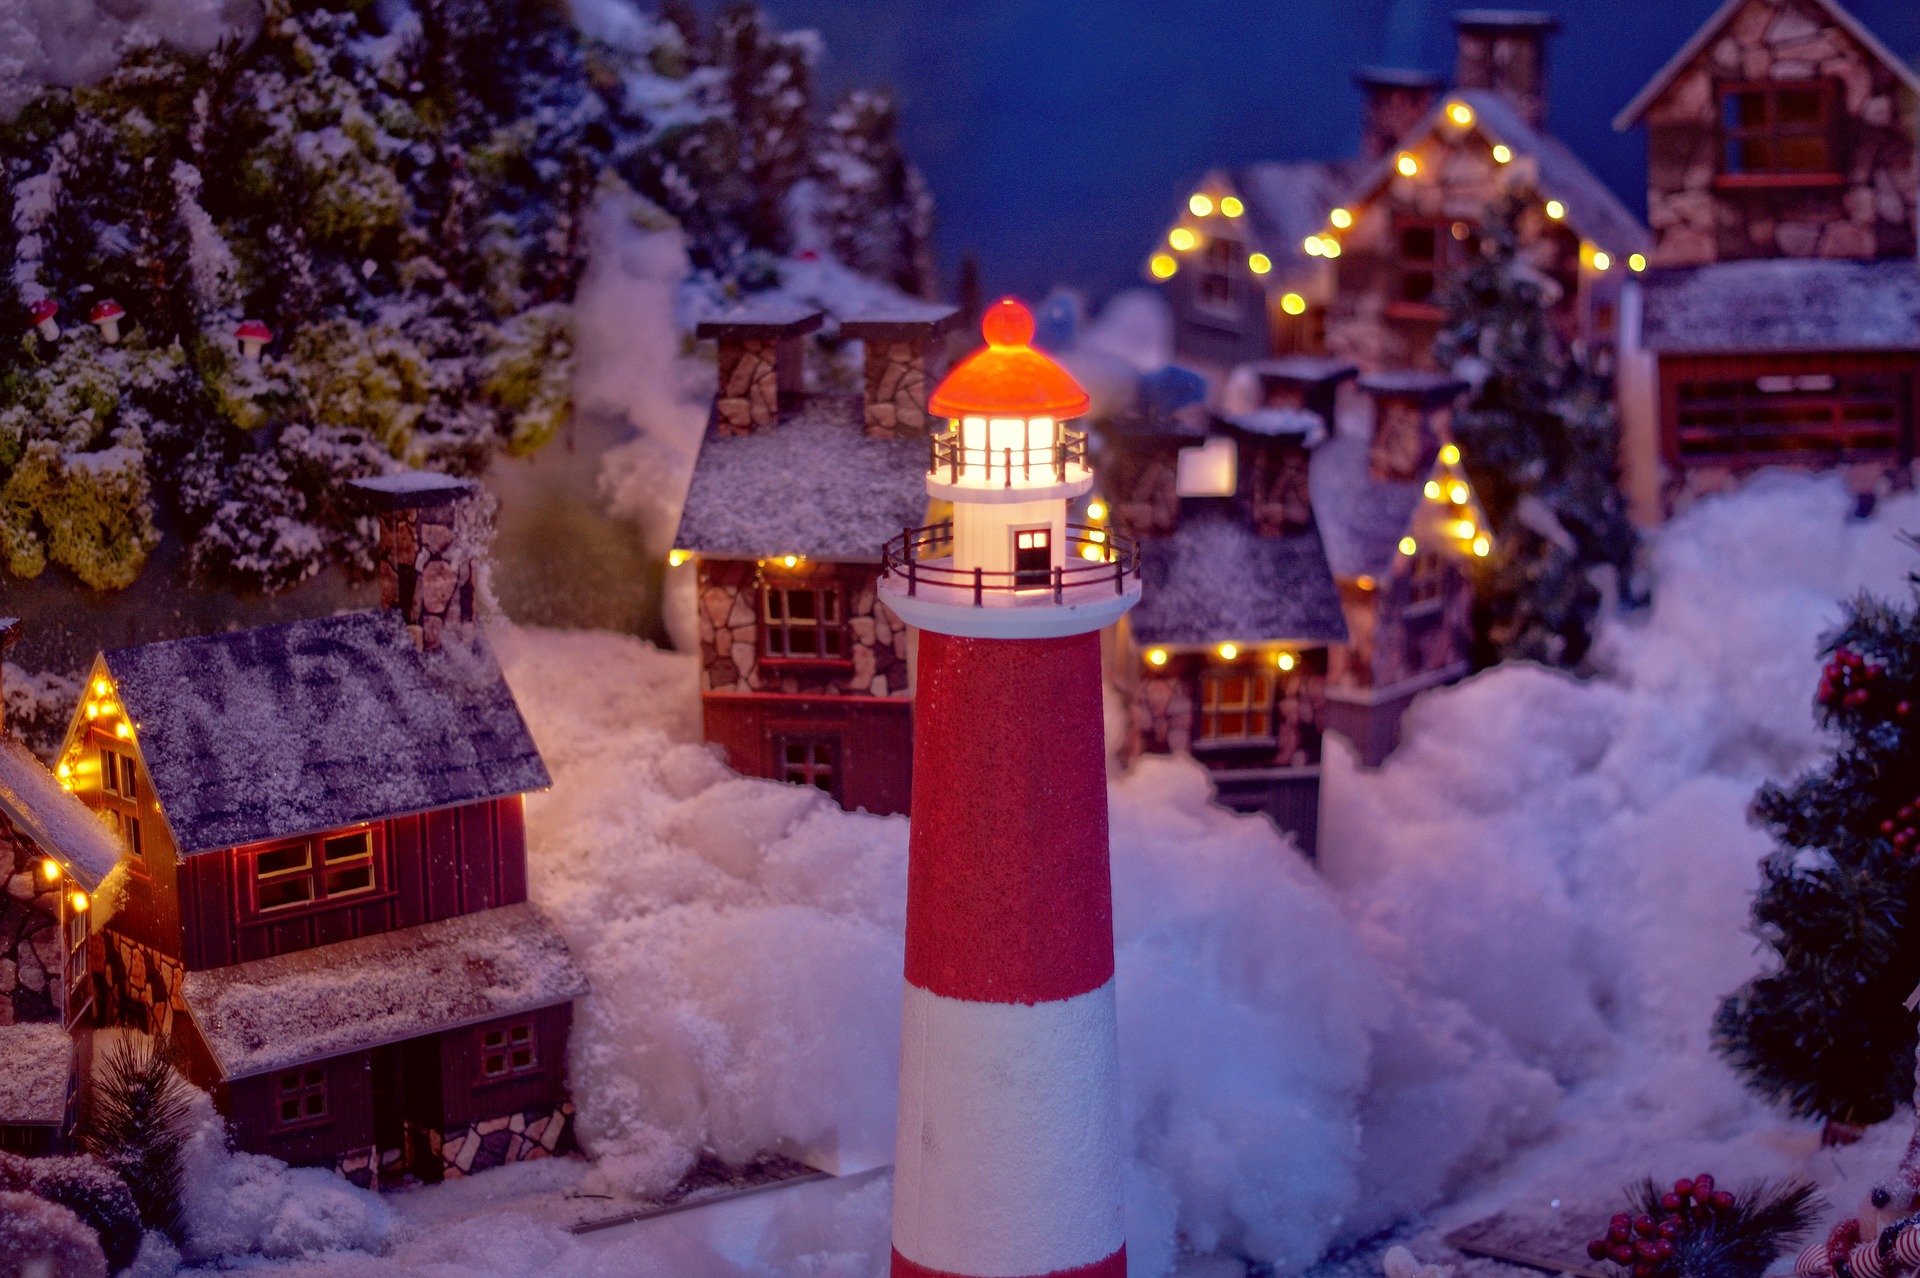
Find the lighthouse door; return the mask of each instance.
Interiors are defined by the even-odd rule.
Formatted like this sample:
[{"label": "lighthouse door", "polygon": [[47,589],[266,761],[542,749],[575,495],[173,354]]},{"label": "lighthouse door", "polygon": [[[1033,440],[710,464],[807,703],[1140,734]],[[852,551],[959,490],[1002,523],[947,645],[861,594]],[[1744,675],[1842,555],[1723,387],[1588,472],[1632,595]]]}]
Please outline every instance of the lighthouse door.
[{"label": "lighthouse door", "polygon": [[1015,585],[1017,589],[1044,588],[1050,584],[1052,560],[1050,540],[1052,531],[1047,527],[1014,531],[1014,561]]}]

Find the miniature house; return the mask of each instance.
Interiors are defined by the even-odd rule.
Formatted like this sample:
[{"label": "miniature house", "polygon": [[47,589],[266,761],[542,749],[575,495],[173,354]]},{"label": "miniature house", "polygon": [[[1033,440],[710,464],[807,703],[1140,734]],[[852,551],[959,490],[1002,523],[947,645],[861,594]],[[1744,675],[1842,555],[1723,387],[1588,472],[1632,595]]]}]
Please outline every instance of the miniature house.
[{"label": "miniature house", "polygon": [[697,336],[717,342],[720,385],[675,538],[673,563],[693,560],[700,632],[702,717],[706,739],[721,746],[736,771],[821,788],[846,807],[880,813],[905,812],[911,795],[912,663],[907,628],[875,593],[883,542],[927,520],[928,392],[939,340],[957,318],[954,309],[904,301],[840,319],[839,335],[864,343],[863,393],[805,390],[802,342],[825,322],[821,314],[784,301],[749,304],[698,326]]},{"label": "miniature house", "polygon": [[[477,535],[466,481],[406,474],[357,484],[381,518],[383,609],[110,651],[98,656],[55,769],[26,808],[28,830],[59,863],[67,933],[66,1019],[79,1037],[83,1073],[92,1029],[122,1026],[168,1038],[190,1080],[212,1091],[241,1149],[339,1170],[361,1185],[437,1180],[572,1148],[564,1064],[572,1001],[586,984],[555,929],[528,900],[523,795],[550,784],[543,763],[473,616]],[[86,825],[110,842],[112,865],[63,826],[83,804]]]},{"label": "miniature house", "polygon": [[1910,484],[1920,389],[1920,268],[1916,267],[1916,201],[1920,199],[1920,77],[1834,0],[1727,0],[1619,115],[1616,128],[1648,127],[1648,217],[1655,229],[1654,268],[1642,282],[1639,323],[1621,376],[1626,482],[1637,518],[1650,520],[1767,465],[1843,470],[1863,502],[1891,484]]},{"label": "miniature house", "polygon": [[0,1061],[6,1064],[0,1072],[0,1152],[33,1157],[65,1152],[68,1110],[73,1076],[73,1040],[59,1024],[47,1022],[26,1022],[0,1026]]}]

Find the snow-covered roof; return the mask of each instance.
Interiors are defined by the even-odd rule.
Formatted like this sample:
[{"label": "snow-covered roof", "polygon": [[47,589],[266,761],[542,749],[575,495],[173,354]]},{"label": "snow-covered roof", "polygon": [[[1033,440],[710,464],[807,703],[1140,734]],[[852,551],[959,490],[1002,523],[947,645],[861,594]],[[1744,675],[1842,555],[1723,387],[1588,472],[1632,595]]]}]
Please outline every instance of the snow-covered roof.
[{"label": "snow-covered roof", "polygon": [[962,317],[958,307],[902,297],[867,302],[844,310],[839,314],[839,332],[844,337],[863,340],[871,338],[888,339],[940,335],[957,327]]},{"label": "snow-covered roof", "polygon": [[1427,370],[1395,369],[1366,374],[1357,378],[1357,384],[1362,390],[1378,395],[1402,395],[1418,397],[1424,400],[1444,400],[1452,398],[1468,388],[1468,383],[1451,374]]},{"label": "snow-covered roof", "polygon": [[415,646],[396,612],[368,611],[110,651],[102,655],[135,731],[135,741],[181,855],[544,789],[551,780],[484,637],[452,637],[430,654]]},{"label": "snow-covered roof", "polygon": [[[1616,130],[1623,131],[1637,124],[1646,111],[1690,62],[1703,53],[1727,22],[1752,0],[1725,0],[1619,113],[1612,122]],[[1920,74],[1896,55],[1842,5],[1834,0],[1812,0],[1828,16],[1901,80],[1910,91],[1920,94]]]},{"label": "snow-covered roof", "polygon": [[1495,8],[1476,8],[1456,11],[1453,16],[1454,25],[1460,29],[1558,30],[1561,24],[1555,15],[1548,11]]},{"label": "snow-covered roof", "polygon": [[376,507],[384,509],[406,508],[447,504],[477,492],[477,484],[473,481],[439,473],[417,470],[405,470],[393,474],[351,480],[348,486],[365,494]]},{"label": "snow-covered roof", "polygon": [[1879,260],[1775,259],[1727,262],[1687,268],[1658,269],[1643,276],[1643,341],[1649,349],[1671,352],[1770,351],[1836,349],[1920,349],[1920,265],[1908,258]]},{"label": "snow-covered roof", "polygon": [[1369,472],[1367,439],[1355,436],[1336,436],[1315,449],[1310,460],[1309,485],[1311,503],[1332,571],[1337,578],[1350,581],[1362,576],[1384,577],[1394,563],[1399,541],[1407,534],[1423,496],[1421,483],[1385,483],[1374,480]]},{"label": "snow-covered roof", "polygon": [[1269,379],[1307,384],[1344,380],[1357,374],[1357,366],[1350,361],[1334,357],[1297,354],[1247,362],[1244,366],[1263,380]]},{"label": "snow-covered roof", "polygon": [[90,893],[96,890],[118,862],[122,852],[121,843],[79,799],[60,785],[54,774],[18,740],[0,736],[0,812],[47,855],[54,857]]},{"label": "snow-covered roof", "polygon": [[1295,436],[1299,438],[1303,446],[1311,448],[1326,434],[1326,424],[1320,415],[1309,410],[1294,408],[1259,408],[1246,413],[1224,414],[1220,420],[1227,425],[1245,433],[1269,437]]},{"label": "snow-covered roof", "polygon": [[1320,643],[1345,642],[1348,634],[1338,594],[1319,535],[1312,531],[1273,537],[1261,537],[1242,519],[1223,510],[1185,514],[1174,534],[1142,541],[1142,597],[1129,616],[1134,637],[1143,644],[1208,645],[1226,641]]},{"label": "snow-covered roof", "polygon": [[929,450],[925,438],[875,439],[863,434],[863,400],[858,394],[821,393],[804,396],[773,425],[739,436],[707,435],[697,459],[674,546],[717,557],[766,558],[794,554],[834,561],[878,561],[883,544],[908,527],[924,524],[928,504],[925,481]]},{"label": "snow-covered roof", "polygon": [[818,308],[783,296],[771,295],[751,299],[701,321],[696,325],[696,336],[703,339],[731,336],[799,336],[820,328],[824,322],[824,316]]},{"label": "snow-covered roof", "polygon": [[560,935],[536,906],[526,902],[231,966],[186,973],[182,995],[224,1078],[230,1080],[554,1005],[587,993],[587,982]]},{"label": "snow-covered roof", "polygon": [[1530,157],[1535,165],[1538,191],[1543,197],[1560,200],[1566,208],[1565,222],[1587,240],[1623,260],[1631,253],[1650,251],[1651,233],[1571,151],[1555,138],[1528,125],[1504,96],[1489,90],[1455,90],[1442,96],[1423,120],[1410,131],[1397,148],[1369,166],[1349,197],[1350,205],[1368,201],[1395,177],[1398,152],[1418,144],[1442,128],[1447,108],[1454,100],[1466,103],[1475,113],[1474,129],[1492,143],[1508,145],[1517,156]]},{"label": "snow-covered roof", "polygon": [[59,1025],[50,1023],[20,1023],[0,1026],[0,1061],[6,1064],[0,1071],[0,1125],[59,1126],[64,1120],[68,1084],[72,1069],[72,1039]]}]

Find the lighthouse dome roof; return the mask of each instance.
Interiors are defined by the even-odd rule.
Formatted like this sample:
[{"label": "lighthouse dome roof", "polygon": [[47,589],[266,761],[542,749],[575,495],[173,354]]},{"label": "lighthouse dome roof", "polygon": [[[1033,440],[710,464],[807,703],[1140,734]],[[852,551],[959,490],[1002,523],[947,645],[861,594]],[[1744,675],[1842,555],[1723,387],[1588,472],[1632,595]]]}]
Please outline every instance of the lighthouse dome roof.
[{"label": "lighthouse dome roof", "polygon": [[963,359],[935,389],[928,407],[937,416],[1047,417],[1062,419],[1083,415],[1091,405],[1089,395],[1067,371],[1047,355],[1031,346],[1035,322],[1027,307],[1009,297],[990,306],[981,320],[986,346]]}]

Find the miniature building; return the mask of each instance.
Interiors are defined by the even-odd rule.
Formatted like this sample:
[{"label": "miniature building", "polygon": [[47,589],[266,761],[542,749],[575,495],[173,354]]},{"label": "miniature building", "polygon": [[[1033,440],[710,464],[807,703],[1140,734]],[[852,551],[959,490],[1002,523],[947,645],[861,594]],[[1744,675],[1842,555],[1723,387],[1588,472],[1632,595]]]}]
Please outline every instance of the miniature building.
[{"label": "miniature building", "polygon": [[[572,1000],[587,988],[564,943],[527,896],[523,795],[551,783],[497,665],[472,620],[474,543],[467,482],[407,475],[357,485],[381,514],[384,609],[105,652],[97,658],[56,768],[65,816],[25,804],[63,870],[70,936],[67,1019],[80,1035],[83,1070],[91,1029],[122,1025],[170,1039],[190,1080],[212,1091],[241,1149],[339,1170],[361,1185],[439,1179],[572,1148],[564,1062]],[[84,804],[84,823],[109,839],[116,860],[104,875],[96,852],[54,825]]]},{"label": "miniature building", "polygon": [[1920,268],[1916,267],[1916,202],[1920,200],[1920,77],[1834,0],[1727,0],[1616,118],[1615,128],[1648,128],[1648,215],[1657,237],[1632,356],[1621,370],[1626,480],[1637,518],[1650,521],[1763,465],[1843,469],[1863,501],[1891,483],[1910,484],[1920,390]]},{"label": "miniature building", "polygon": [[927,399],[935,346],[958,316],[952,308],[905,302],[841,319],[839,334],[865,343],[864,394],[803,390],[801,342],[824,322],[822,314],[786,303],[753,304],[698,326],[698,337],[717,341],[722,381],[674,541],[673,562],[693,559],[700,631],[702,715],[706,739],[722,746],[731,765],[742,773],[816,786],[848,808],[895,814],[906,810],[911,793],[913,663],[907,628],[876,594],[880,544],[926,519]]},{"label": "miniature building", "polygon": [[0,1088],[0,1152],[33,1157],[64,1152],[71,1081],[73,1077],[73,1042],[65,1030],[56,1023],[37,1022],[0,1025]]}]

